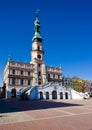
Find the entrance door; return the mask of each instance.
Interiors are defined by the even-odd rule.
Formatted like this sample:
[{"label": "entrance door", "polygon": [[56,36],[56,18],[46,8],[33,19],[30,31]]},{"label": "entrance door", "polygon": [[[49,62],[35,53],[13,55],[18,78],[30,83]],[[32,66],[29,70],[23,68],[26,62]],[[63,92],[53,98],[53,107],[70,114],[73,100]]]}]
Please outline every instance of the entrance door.
[{"label": "entrance door", "polygon": [[54,91],[52,93],[52,99],[57,99],[57,93],[58,92]]},{"label": "entrance door", "polygon": [[46,99],[49,99],[49,92],[46,92]]},{"label": "entrance door", "polygon": [[14,87],[11,91],[11,96],[12,98],[16,98],[16,89]]},{"label": "entrance door", "polygon": [[43,94],[44,93],[40,92],[40,100],[44,99],[43,98]]},{"label": "entrance door", "polygon": [[66,91],[65,95],[65,99],[68,99],[68,93]]},{"label": "entrance door", "polygon": [[60,92],[60,99],[63,99],[63,94],[64,93]]}]

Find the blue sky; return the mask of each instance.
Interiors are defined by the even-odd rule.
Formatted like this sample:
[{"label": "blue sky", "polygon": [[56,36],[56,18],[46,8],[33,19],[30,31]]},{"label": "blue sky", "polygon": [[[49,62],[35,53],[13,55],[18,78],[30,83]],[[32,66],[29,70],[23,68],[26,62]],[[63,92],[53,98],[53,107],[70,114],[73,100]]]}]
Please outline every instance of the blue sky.
[{"label": "blue sky", "polygon": [[1,0],[0,3],[0,85],[2,85],[3,81],[3,74],[4,68],[7,62],[8,56],[10,54],[12,59],[15,60],[26,62],[30,62],[31,59],[30,52],[32,48],[32,38],[34,34],[34,27],[35,13],[38,8],[39,10],[39,19],[41,23],[41,35],[43,38],[43,43],[45,54],[45,61],[46,65],[56,66],[60,66],[61,63],[62,67],[63,75],[72,77],[73,76],[78,76],[83,78],[86,79],[92,80],[92,4],[91,0]]}]

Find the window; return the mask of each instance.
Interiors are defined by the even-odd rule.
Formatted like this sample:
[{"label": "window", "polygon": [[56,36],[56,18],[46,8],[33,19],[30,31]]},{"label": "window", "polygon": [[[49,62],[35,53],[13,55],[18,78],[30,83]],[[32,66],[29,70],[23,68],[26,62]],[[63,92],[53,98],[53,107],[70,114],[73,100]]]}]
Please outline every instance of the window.
[{"label": "window", "polygon": [[42,64],[38,64],[38,67],[42,66],[40,65]]},{"label": "window", "polygon": [[21,75],[23,75],[23,70],[21,70]]},{"label": "window", "polygon": [[38,58],[41,59],[41,55],[39,53]]},{"label": "window", "polygon": [[12,84],[15,85],[15,78],[12,78]]},{"label": "window", "polygon": [[67,85],[67,82],[64,84]]},{"label": "window", "polygon": [[40,50],[40,46],[38,46],[38,50]]},{"label": "window", "polygon": [[54,73],[53,78],[55,78],[55,74]]},{"label": "window", "polygon": [[60,75],[58,75],[58,79],[60,79]]},{"label": "window", "polygon": [[13,74],[15,74],[15,70],[13,68],[12,73]]},{"label": "window", "polygon": [[9,79],[9,85],[10,83],[10,77]]},{"label": "window", "polygon": [[41,82],[39,82],[39,85],[41,85]]},{"label": "window", "polygon": [[50,74],[47,74],[47,78],[50,78]]},{"label": "window", "polygon": [[30,85],[30,80],[28,80],[28,85]]},{"label": "window", "polygon": [[22,78],[20,83],[21,83],[22,86],[24,84],[24,80]]},{"label": "window", "polygon": [[38,72],[38,76],[41,76],[41,72]]},{"label": "window", "polygon": [[28,77],[30,74],[30,70],[28,73]]}]

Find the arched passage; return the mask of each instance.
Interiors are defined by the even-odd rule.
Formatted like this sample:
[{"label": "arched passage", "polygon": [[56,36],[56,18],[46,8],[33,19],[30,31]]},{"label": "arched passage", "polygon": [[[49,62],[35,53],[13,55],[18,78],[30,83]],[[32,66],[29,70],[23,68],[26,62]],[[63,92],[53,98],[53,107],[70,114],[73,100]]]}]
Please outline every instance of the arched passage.
[{"label": "arched passage", "polygon": [[40,100],[44,99],[43,98],[43,94],[44,93],[40,92]]},{"label": "arched passage", "polygon": [[68,92],[65,92],[65,99],[68,99]]},{"label": "arched passage", "polygon": [[63,94],[64,93],[60,92],[60,99],[63,99]]},{"label": "arched passage", "polygon": [[16,98],[16,89],[14,87],[11,91],[11,96],[12,98]]},{"label": "arched passage", "polygon": [[57,93],[58,92],[54,91],[52,93],[52,99],[57,99]]},{"label": "arched passage", "polygon": [[49,92],[46,92],[46,99],[49,99]]}]

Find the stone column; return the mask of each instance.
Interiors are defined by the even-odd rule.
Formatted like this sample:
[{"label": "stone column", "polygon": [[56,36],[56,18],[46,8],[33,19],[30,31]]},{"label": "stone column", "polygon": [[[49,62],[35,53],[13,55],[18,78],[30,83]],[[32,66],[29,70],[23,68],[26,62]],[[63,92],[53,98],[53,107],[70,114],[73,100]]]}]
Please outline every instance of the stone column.
[{"label": "stone column", "polygon": [[63,99],[65,99],[65,92],[63,92]]},{"label": "stone column", "polygon": [[49,99],[52,100],[52,93],[49,93]]},{"label": "stone column", "polygon": [[61,93],[57,92],[57,99],[60,99],[60,94]]}]

